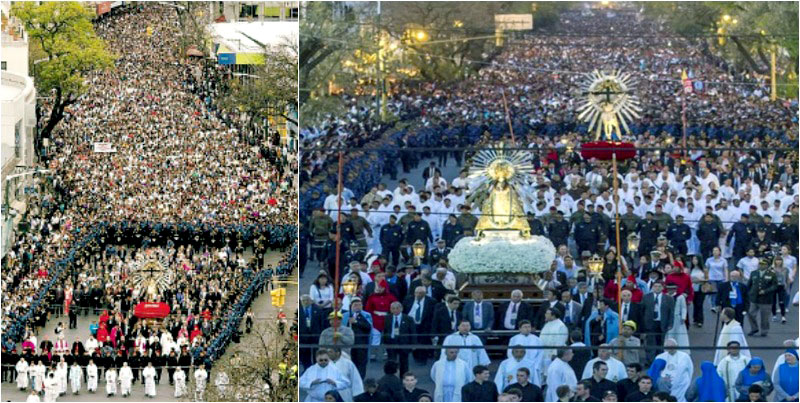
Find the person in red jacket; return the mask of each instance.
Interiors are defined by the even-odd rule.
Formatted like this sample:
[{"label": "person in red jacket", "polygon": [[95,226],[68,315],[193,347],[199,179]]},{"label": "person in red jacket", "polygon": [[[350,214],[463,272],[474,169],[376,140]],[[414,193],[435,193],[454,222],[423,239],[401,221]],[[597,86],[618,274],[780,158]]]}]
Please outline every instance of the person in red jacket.
[{"label": "person in red jacket", "polygon": [[385,319],[390,311],[391,303],[397,301],[396,297],[388,291],[388,284],[385,279],[378,284],[376,284],[375,291],[368,299],[364,309],[372,315],[373,321],[373,327],[380,332],[383,333]]},{"label": "person in red jacket", "polygon": [[98,342],[105,343],[109,342],[109,336],[106,323],[105,322],[101,322],[98,329],[96,338]]},{"label": "person in red jacket", "polygon": [[683,271],[684,267],[683,263],[679,261],[675,261],[672,265],[665,265],[664,269],[667,274],[664,284],[673,284],[677,285],[677,289],[676,296],[681,294],[686,295],[686,301],[688,305],[693,301],[694,293],[690,276]]}]

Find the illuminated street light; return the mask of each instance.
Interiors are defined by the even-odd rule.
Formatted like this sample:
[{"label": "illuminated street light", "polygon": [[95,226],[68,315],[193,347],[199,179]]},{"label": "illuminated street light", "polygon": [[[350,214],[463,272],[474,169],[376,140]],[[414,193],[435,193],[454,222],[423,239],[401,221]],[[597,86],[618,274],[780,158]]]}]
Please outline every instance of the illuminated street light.
[{"label": "illuminated street light", "polygon": [[724,14],[722,18],[725,23],[726,21],[726,23],[731,21],[731,16],[727,14]]},{"label": "illuminated street light", "polygon": [[417,41],[422,42],[423,42],[427,41],[428,37],[428,34],[423,30],[417,30],[414,35]]},{"label": "illuminated street light", "polygon": [[459,20],[455,20],[453,24],[454,27],[459,28],[463,27],[463,22]]}]

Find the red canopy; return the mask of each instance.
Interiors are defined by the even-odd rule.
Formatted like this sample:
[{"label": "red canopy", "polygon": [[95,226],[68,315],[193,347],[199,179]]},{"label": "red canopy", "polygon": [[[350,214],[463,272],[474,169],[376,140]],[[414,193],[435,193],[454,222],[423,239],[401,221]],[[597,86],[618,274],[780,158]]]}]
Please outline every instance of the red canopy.
[{"label": "red canopy", "polygon": [[277,204],[277,200],[275,198],[271,198],[268,200],[268,204],[271,206],[273,206]]},{"label": "red canopy", "polygon": [[612,154],[616,153],[617,160],[620,161],[635,157],[636,153],[634,144],[626,142],[617,142],[597,141],[595,142],[589,142],[581,145],[581,156],[586,159],[595,158],[599,160],[612,160]]},{"label": "red canopy", "polygon": [[134,311],[134,315],[139,318],[157,318],[159,319],[168,316],[170,312],[170,308],[168,304],[161,302],[141,302],[135,306]]}]

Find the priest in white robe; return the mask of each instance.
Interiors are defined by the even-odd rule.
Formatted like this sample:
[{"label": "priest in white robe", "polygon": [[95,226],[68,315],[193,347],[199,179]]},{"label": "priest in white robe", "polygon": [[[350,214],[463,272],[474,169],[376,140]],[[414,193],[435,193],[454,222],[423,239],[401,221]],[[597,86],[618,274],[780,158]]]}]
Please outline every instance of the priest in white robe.
[{"label": "priest in white robe", "polygon": [[155,381],[156,373],[155,369],[152,364],[152,362],[148,362],[148,365],[144,368],[142,372],[142,376],[145,382],[145,395],[151,397],[156,397],[156,386]]},{"label": "priest in white robe", "polygon": [[177,367],[173,375],[174,387],[174,397],[179,398],[183,397],[186,393],[187,390],[186,385],[186,374],[181,367]]},{"label": "priest in white robe", "polygon": [[499,393],[503,393],[507,386],[516,382],[516,378],[517,370],[521,368],[527,368],[531,374],[530,382],[540,387],[542,386],[542,380],[537,371],[533,369],[537,367],[537,364],[527,358],[525,349],[517,346],[510,348],[511,357],[501,362],[500,366],[498,367],[495,379],[495,383]]},{"label": "priest in white robe", "polygon": [[44,392],[45,402],[56,402],[60,392],[60,382],[57,375],[55,371],[50,371],[46,377],[44,381]]},{"label": "priest in white robe", "polygon": [[29,383],[29,379],[28,375],[30,366],[27,362],[24,357],[21,357],[15,366],[16,374],[17,378],[16,379],[17,386],[19,390],[23,390],[27,389]]},{"label": "priest in white robe", "polygon": [[618,382],[628,377],[625,364],[617,359],[612,354],[611,346],[607,343],[603,343],[598,350],[598,356],[588,361],[582,373],[581,379],[587,379],[592,377],[594,363],[598,361],[604,362],[608,367],[607,379],[613,382]]},{"label": "priest in white robe", "polygon": [[82,369],[77,362],[74,362],[69,371],[69,376],[70,386],[72,390],[73,394],[78,395],[81,388],[81,382],[83,377],[83,373]]},{"label": "priest in white robe", "polygon": [[299,382],[299,386],[301,390],[306,392],[306,402],[321,402],[325,401],[325,393],[331,390],[336,390],[340,392],[350,386],[349,381],[343,377],[336,366],[330,364],[330,357],[326,349],[321,349],[317,351],[316,358],[317,363],[307,369],[300,378]]},{"label": "priest in white robe", "polygon": [[37,364],[33,366],[33,370],[31,370],[31,376],[33,384],[33,388],[37,393],[41,392],[44,386],[45,376],[46,372],[46,368],[40,360]]},{"label": "priest in white robe", "polygon": [[553,347],[542,350],[542,362],[543,368],[547,368],[556,352],[556,347],[565,346],[568,339],[568,329],[564,323],[558,318],[558,313],[548,308],[545,313],[545,318],[546,322],[540,333],[541,346]]},{"label": "priest in white robe", "polygon": [[474,376],[471,369],[465,361],[459,358],[459,350],[455,348],[448,348],[440,359],[434,363],[431,369],[431,378],[435,384],[434,395],[434,401],[439,402],[461,402],[461,391],[463,386],[472,381]]},{"label": "priest in white robe", "polygon": [[111,367],[105,371],[106,388],[106,392],[108,397],[113,396],[117,393],[117,372],[115,368]]},{"label": "priest in white robe", "polygon": [[658,355],[655,359],[662,359],[666,362],[666,366],[661,375],[669,378],[671,382],[671,389],[670,394],[678,399],[678,401],[686,401],[685,395],[691,383],[694,369],[692,360],[689,355],[677,350],[677,340],[670,338],[664,342],[665,352]]},{"label": "priest in white robe", "polygon": [[339,371],[342,376],[349,381],[349,387],[346,388],[339,391],[342,398],[345,402],[353,401],[354,397],[364,393],[364,388],[361,375],[353,362],[349,359],[342,356],[340,348],[329,349],[329,356],[333,363]]},{"label": "priest in white robe", "polygon": [[545,397],[545,402],[555,402],[559,400],[555,390],[560,386],[567,385],[574,391],[577,385],[577,379],[574,371],[568,363],[572,358],[573,354],[570,348],[557,349],[556,356],[547,368],[546,377],[545,381],[547,385]]},{"label": "priest in white robe", "polygon": [[[539,337],[531,333],[532,329],[531,323],[527,320],[520,320],[519,325],[520,333],[512,337],[507,345],[512,346],[522,346],[526,347],[530,346],[541,347],[542,343]],[[538,378],[540,382],[544,377],[543,356],[542,349],[536,348],[525,349],[525,359],[532,362],[536,365],[529,369],[531,372],[531,378],[530,382],[535,384],[541,388],[541,383],[537,383],[534,379]],[[509,347],[507,354],[508,358],[513,358],[513,349]]]},{"label": "priest in white robe", "polygon": [[127,361],[122,363],[124,364],[119,371],[120,389],[122,396],[125,397],[129,396],[131,392],[133,377],[133,372]]},{"label": "priest in white robe", "polygon": [[194,376],[196,388],[195,393],[195,400],[202,401],[204,398],[204,393],[207,383],[208,376],[207,372],[203,366],[201,366],[194,370]]},{"label": "priest in white robe", "polygon": [[[483,347],[483,344],[479,337],[471,333],[471,324],[469,320],[465,318],[459,324],[457,332],[449,335],[445,338],[442,345],[447,347],[464,346],[478,346]],[[466,348],[462,349],[458,349],[458,358],[466,362],[470,372],[474,366],[481,365],[489,365],[491,362],[484,348]],[[443,347],[439,359],[443,358],[447,353]]]},{"label": "priest in white robe", "polygon": [[738,376],[750,360],[750,356],[746,356],[741,353],[738,342],[734,340],[727,343],[727,354],[717,365],[717,373],[724,380],[726,387],[726,396],[730,402],[736,401],[738,394],[735,383]]},{"label": "priest in white robe", "polygon": [[[741,350],[740,353],[750,359],[751,355],[749,350],[747,341],[741,324],[735,320],[735,311],[731,308],[726,308],[722,310],[720,319],[724,323],[717,342],[717,347],[727,347],[729,343],[733,341],[738,342]],[[724,349],[717,349],[715,355],[714,364],[718,366],[719,362],[728,354]]]},{"label": "priest in white robe", "polygon": [[68,371],[69,369],[67,364],[63,357],[61,359],[62,361],[57,364],[55,374],[56,372],[56,378],[59,383],[59,396],[65,394],[66,394],[68,385]]},{"label": "priest in white robe", "polygon": [[96,392],[98,385],[98,369],[91,358],[86,368],[87,374],[87,390],[93,393]]}]

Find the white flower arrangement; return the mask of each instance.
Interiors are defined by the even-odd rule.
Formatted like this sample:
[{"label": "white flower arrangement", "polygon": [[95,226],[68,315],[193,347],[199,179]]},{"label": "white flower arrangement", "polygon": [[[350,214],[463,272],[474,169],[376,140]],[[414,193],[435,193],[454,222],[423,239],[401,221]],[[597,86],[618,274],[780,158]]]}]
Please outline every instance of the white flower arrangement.
[{"label": "white flower arrangement", "polygon": [[526,239],[521,238],[495,237],[490,236],[480,239],[472,237],[465,237],[458,242],[449,255],[449,263],[456,272],[463,273],[538,273],[549,270],[556,256],[556,251],[551,241],[545,237],[539,236],[532,236]]}]

